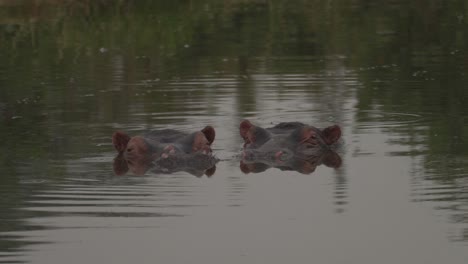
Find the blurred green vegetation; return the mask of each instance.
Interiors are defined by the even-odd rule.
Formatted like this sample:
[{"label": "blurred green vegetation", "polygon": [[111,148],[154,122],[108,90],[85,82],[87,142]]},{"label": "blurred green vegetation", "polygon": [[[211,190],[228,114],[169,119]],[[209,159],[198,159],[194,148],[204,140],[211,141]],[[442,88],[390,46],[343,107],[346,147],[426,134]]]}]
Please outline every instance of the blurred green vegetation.
[{"label": "blurred green vegetation", "polygon": [[[145,78],[149,80],[156,76],[161,82],[182,76],[194,76],[218,71],[241,76],[257,71],[258,58],[263,58],[269,73],[305,72],[303,68],[295,68],[280,58],[287,56],[310,56],[314,62],[307,72],[320,73],[325,67],[327,57],[338,55],[346,57],[346,67],[357,72],[362,87],[358,92],[358,110],[367,110],[378,104],[382,111],[443,114],[447,116],[431,126],[430,135],[438,135],[433,139],[429,138],[428,144],[442,152],[468,153],[463,144],[445,144],[456,138],[457,143],[466,135],[464,121],[467,111],[466,102],[467,44],[467,23],[468,1],[358,1],[304,1],[257,0],[229,1],[132,1],[128,0],[72,1],[61,0],[37,1],[0,1],[0,105],[5,110],[14,102],[26,98],[39,98],[40,103],[29,107],[24,111],[33,114],[30,118],[40,122],[36,115],[45,107],[62,102],[61,109],[78,109],[91,107],[70,99],[85,93],[92,94],[113,84],[113,71],[121,71],[121,82],[134,83]],[[94,107],[104,112],[108,122],[114,116],[121,118],[127,111],[128,97],[116,95],[113,101],[97,97]],[[147,98],[148,111],[170,111],[175,109],[157,109],[159,101],[166,100],[159,92]],[[92,116],[69,110],[82,119],[93,121]],[[240,90],[240,98],[246,101],[244,105],[252,105],[253,99],[245,98]],[[366,111],[359,111],[359,119],[366,119]],[[74,117],[62,116],[60,122]],[[241,89],[250,89],[246,81]],[[202,63],[208,58],[212,58],[210,64]],[[134,87],[129,86],[127,93],[132,93]],[[226,63],[218,58],[232,59]]]},{"label": "blurred green vegetation", "polygon": [[[42,134],[45,127],[52,127],[71,120],[116,122],[128,118],[128,97],[139,89],[134,85],[129,85],[109,100],[109,95],[97,91],[112,88],[116,82],[132,84],[157,78],[161,86],[167,81],[175,78],[217,73],[243,77],[258,71],[259,58],[269,73],[322,73],[330,56],[343,56],[347,68],[356,72],[359,80],[363,84],[357,92],[358,120],[370,119],[366,111],[377,106],[384,112],[423,113],[445,116],[437,119],[429,127],[427,143],[432,153],[468,154],[466,144],[461,144],[466,135],[465,118],[468,114],[466,80],[468,55],[466,51],[468,29],[467,24],[468,2],[460,0],[445,2],[432,0],[426,1],[327,1],[323,0],[305,1],[256,0],[222,1],[132,1],[128,0],[70,1],[63,0],[25,1],[10,1],[2,0],[0,5],[0,112],[4,117],[2,125],[12,123],[10,119],[20,115],[13,130],[0,129],[1,133],[15,132],[7,136],[18,136],[31,125],[39,129],[35,133]],[[156,91],[142,101],[147,112],[185,110],[184,106],[167,105],[162,102],[184,94],[172,93],[166,96]],[[248,111],[255,103],[251,89],[248,78],[240,78],[238,97],[241,102],[239,111]],[[295,67],[281,58],[290,56],[309,56],[312,62],[307,69]],[[95,95],[91,101],[78,98],[88,94]],[[210,96],[208,90],[197,96]]]}]

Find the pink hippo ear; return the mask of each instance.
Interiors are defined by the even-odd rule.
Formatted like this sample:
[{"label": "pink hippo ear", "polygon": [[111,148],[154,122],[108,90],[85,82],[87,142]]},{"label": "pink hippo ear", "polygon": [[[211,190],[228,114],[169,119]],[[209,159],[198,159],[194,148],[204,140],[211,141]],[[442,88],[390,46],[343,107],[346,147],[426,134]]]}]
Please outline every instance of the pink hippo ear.
[{"label": "pink hippo ear", "polygon": [[248,132],[252,130],[250,129],[254,127],[255,126],[251,124],[250,121],[246,120],[244,120],[240,123],[240,127],[239,129],[241,137],[244,139],[246,145],[247,144],[252,142],[249,138],[249,134],[251,138],[251,133]]},{"label": "pink hippo ear", "polygon": [[270,139],[271,137],[270,133],[265,129],[261,127],[253,125],[247,120],[245,120],[240,123],[240,134],[241,136],[244,140],[244,147],[258,147],[262,145]]},{"label": "pink hippo ear", "polygon": [[205,128],[200,131],[205,135],[205,136],[209,143],[210,146],[213,142],[215,138],[215,132],[214,128],[210,126],[206,126]]},{"label": "pink hippo ear", "polygon": [[211,143],[210,142],[207,138],[203,132],[196,132],[196,133],[193,140],[192,149],[193,152],[202,151],[210,152],[210,147],[209,147]]},{"label": "pink hippo ear", "polygon": [[130,136],[120,131],[118,131],[113,134],[112,139],[113,144],[116,150],[120,153],[124,152],[130,139]]},{"label": "pink hippo ear", "polygon": [[333,125],[322,130],[322,132],[323,138],[326,144],[329,145],[336,143],[340,138],[341,136],[341,129],[339,126],[335,125]]}]

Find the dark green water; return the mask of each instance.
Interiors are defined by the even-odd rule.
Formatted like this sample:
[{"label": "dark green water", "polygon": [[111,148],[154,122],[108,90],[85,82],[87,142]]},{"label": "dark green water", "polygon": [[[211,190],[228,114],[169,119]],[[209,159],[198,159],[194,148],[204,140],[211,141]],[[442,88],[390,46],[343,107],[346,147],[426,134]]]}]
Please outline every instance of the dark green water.
[{"label": "dark green water", "polygon": [[[464,1],[204,1],[11,1],[0,1],[0,136],[2,140],[0,159],[0,263],[375,263],[465,263],[468,259],[468,139],[468,2]],[[289,121],[300,121],[321,127],[339,123],[343,130],[344,146],[340,153],[344,165],[337,169],[319,166],[310,175],[272,168],[257,174],[244,174],[239,168],[238,157],[242,144],[238,131],[239,122],[246,118],[263,126]],[[214,126],[217,134],[213,149],[220,161],[213,176],[196,177],[188,173],[114,176],[112,164],[115,152],[111,143],[111,134],[118,129],[135,135],[149,129],[172,128],[188,132],[200,129],[207,125]]]}]

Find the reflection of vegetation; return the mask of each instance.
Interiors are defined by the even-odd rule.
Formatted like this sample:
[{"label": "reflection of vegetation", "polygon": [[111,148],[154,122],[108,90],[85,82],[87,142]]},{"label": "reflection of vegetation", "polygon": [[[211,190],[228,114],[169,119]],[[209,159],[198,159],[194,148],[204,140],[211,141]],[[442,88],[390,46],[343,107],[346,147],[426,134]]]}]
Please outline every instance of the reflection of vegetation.
[{"label": "reflection of vegetation", "polygon": [[[466,15],[467,7],[464,1],[455,1],[445,6],[433,0],[430,5],[418,6],[414,3],[392,6],[369,7],[367,15],[360,19],[368,21],[369,32],[376,32],[371,40],[371,34],[355,34],[366,39],[364,47],[354,47],[355,52],[349,62],[357,68],[360,80],[364,85],[358,92],[359,109],[358,116],[359,121],[368,121],[372,119],[369,115],[375,108],[384,113],[413,113],[423,115],[426,119],[420,124],[387,128],[389,133],[398,133],[402,140],[394,143],[409,145],[413,149],[424,149],[428,155],[424,157],[424,181],[430,181],[447,189],[449,194],[429,186],[424,192],[425,200],[443,200],[454,204],[451,206],[440,206],[444,208],[449,207],[454,213],[454,221],[468,223],[468,212],[462,209],[467,203],[466,179],[468,148],[464,140],[468,135],[465,124],[468,108],[465,102],[468,97],[468,90],[465,89],[467,68],[466,62],[468,54],[464,50],[468,41],[466,34]],[[351,45],[358,42],[350,41]]]},{"label": "reflection of vegetation", "polygon": [[[8,139],[3,146],[10,151],[0,154],[0,165],[10,177],[0,179],[2,185],[20,193],[19,168],[26,163],[40,164],[42,175],[50,176],[48,164],[51,160],[65,161],[64,153],[73,151],[82,155],[95,150],[89,135],[103,136],[109,134],[112,124],[122,122],[140,124],[164,122],[145,113],[188,113],[195,107],[186,103],[190,98],[207,104],[216,87],[197,87],[192,91],[170,88],[182,77],[205,75],[235,75],[238,81],[236,98],[239,112],[254,112],[257,100],[250,74],[263,71],[270,73],[322,73],[328,56],[343,55],[348,67],[354,70],[363,85],[357,92],[358,120],[370,120],[369,111],[378,108],[384,112],[415,113],[436,116],[422,127],[390,128],[389,132],[398,133],[411,139],[400,143],[424,146],[431,155],[427,157],[426,168],[440,177],[426,179],[453,186],[466,193],[466,183],[460,184],[460,175],[445,166],[433,166],[434,159],[448,154],[466,158],[468,149],[463,139],[468,136],[464,122],[468,114],[466,80],[468,55],[465,50],[468,43],[467,26],[468,4],[460,0],[444,3],[440,1],[345,1],[304,0],[296,1],[265,0],[143,1],[120,0],[78,1],[52,0],[18,4],[13,1],[1,1],[0,12],[0,136]],[[287,63],[283,56],[308,56],[310,62],[306,66]],[[456,167],[468,172],[468,163],[459,160]],[[88,127],[84,124],[105,124],[98,127]],[[8,206],[16,206],[13,201],[7,201]],[[137,117],[130,115],[135,112],[142,113]],[[466,203],[466,198],[457,201]]]}]

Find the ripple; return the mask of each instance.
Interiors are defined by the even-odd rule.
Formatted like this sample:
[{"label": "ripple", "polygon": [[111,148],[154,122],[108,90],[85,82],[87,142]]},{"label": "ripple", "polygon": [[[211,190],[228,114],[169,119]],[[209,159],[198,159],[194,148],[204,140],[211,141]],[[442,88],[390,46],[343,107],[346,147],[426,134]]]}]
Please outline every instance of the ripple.
[{"label": "ripple", "polygon": [[27,230],[41,230],[45,228],[95,228],[100,226],[104,227],[111,225],[115,227],[121,226],[130,227],[148,226],[148,223],[154,223],[150,226],[157,226],[153,219],[184,216],[190,212],[189,208],[203,206],[203,204],[191,202],[186,198],[199,189],[195,186],[183,183],[184,179],[177,176],[162,178],[148,178],[105,180],[101,180],[92,178],[84,179],[73,177],[68,178],[62,183],[48,185],[46,189],[34,190],[17,210],[25,216],[32,216],[26,220]]},{"label": "ripple", "polygon": [[[72,229],[97,229],[106,230],[113,229],[158,228],[169,219],[184,217],[192,213],[194,207],[207,206],[203,201],[191,201],[190,196],[200,191],[199,181],[191,181],[193,177],[185,177],[175,174],[170,177],[116,177],[108,178],[82,177],[72,176],[59,181],[49,180],[45,182],[29,181],[21,182],[29,192],[28,196],[22,197],[22,201],[13,208],[6,207],[2,209],[3,214],[1,218],[0,243],[4,244],[3,249],[10,253],[0,254],[1,263],[13,263],[17,252],[24,251],[29,245],[57,242],[50,239],[50,234],[59,230],[64,230],[68,232]],[[93,162],[101,163],[100,159],[90,159],[79,160],[91,166],[96,164]]]},{"label": "ripple", "polygon": [[363,129],[386,128],[400,127],[412,124],[423,124],[427,119],[424,115],[418,114],[408,113],[388,112],[374,111],[370,110],[368,111],[361,111],[362,117],[358,118],[357,121],[360,124],[356,127],[359,129]]},{"label": "ripple", "polygon": [[468,223],[468,175],[465,170],[468,166],[466,159],[455,156],[445,155],[434,155],[432,156],[427,156],[422,165],[425,168],[416,172],[412,184],[412,189],[411,196],[413,202],[426,203],[430,204],[433,208],[447,216],[448,221],[454,224],[454,232],[450,235],[450,239],[454,241],[466,241],[467,237],[466,235],[468,230],[466,227]]}]

